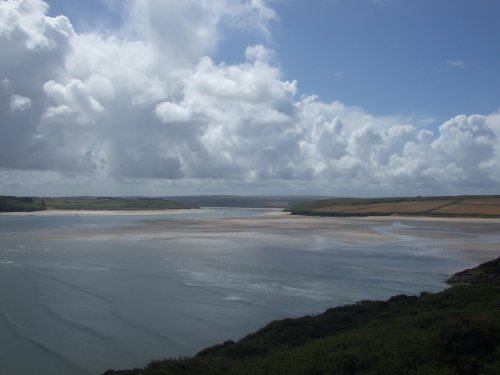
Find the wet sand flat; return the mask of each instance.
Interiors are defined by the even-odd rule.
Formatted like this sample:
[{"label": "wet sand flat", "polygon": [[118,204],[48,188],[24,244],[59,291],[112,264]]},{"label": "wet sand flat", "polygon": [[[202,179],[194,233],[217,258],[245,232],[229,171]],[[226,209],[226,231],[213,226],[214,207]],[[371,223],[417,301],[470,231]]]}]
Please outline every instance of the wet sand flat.
[{"label": "wet sand flat", "polygon": [[[141,216],[160,214],[156,211],[132,212],[138,216],[136,223],[114,228],[97,228],[78,230],[45,231],[17,234],[0,234],[0,239],[15,239],[20,236],[27,240],[97,240],[128,239],[133,240],[162,239],[166,240],[184,236],[184,241],[201,243],[214,237],[256,240],[269,245],[305,250],[316,249],[318,238],[329,238],[343,244],[353,246],[389,243],[406,238],[414,241],[434,241],[443,249],[451,250],[455,249],[475,251],[484,253],[479,257],[500,255],[500,219],[452,218],[414,217],[386,217],[382,216],[368,217],[313,217],[293,215],[283,212],[273,211],[255,216],[231,218],[176,220],[175,214],[185,212],[185,210],[168,211],[172,218],[164,218],[141,220]],[[131,212],[88,211],[80,215],[130,215]],[[57,215],[57,210],[38,214]],[[484,235],[494,236],[485,244]],[[475,254],[468,254],[469,258],[475,258]]]}]

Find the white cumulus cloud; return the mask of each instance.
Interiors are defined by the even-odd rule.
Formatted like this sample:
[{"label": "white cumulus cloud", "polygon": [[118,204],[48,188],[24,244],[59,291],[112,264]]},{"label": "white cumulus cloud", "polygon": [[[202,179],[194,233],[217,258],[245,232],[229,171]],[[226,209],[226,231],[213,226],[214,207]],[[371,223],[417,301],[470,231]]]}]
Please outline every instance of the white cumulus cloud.
[{"label": "white cumulus cloud", "polygon": [[252,33],[263,39],[270,37],[270,24],[279,18],[264,0],[141,1],[131,0],[123,3],[127,13],[123,27],[115,32],[76,32],[66,16],[48,17],[48,5],[40,0],[0,1],[0,49],[10,53],[0,59],[0,183],[14,193],[20,186],[31,186],[33,194],[42,187],[60,192],[65,185],[71,193],[141,193],[153,194],[211,192],[321,193],[351,195],[490,192],[500,183],[500,115],[458,115],[434,129],[423,129],[397,116],[375,116],[360,108],[337,102],[325,103],[315,96],[297,97],[297,81],[284,79],[274,51],[261,44],[242,46],[240,63],[215,62],[212,54],[223,41],[226,32]]},{"label": "white cumulus cloud", "polygon": [[10,108],[11,112],[15,112],[17,111],[22,112],[30,108],[32,104],[31,100],[30,98],[19,95],[12,95],[10,101]]}]

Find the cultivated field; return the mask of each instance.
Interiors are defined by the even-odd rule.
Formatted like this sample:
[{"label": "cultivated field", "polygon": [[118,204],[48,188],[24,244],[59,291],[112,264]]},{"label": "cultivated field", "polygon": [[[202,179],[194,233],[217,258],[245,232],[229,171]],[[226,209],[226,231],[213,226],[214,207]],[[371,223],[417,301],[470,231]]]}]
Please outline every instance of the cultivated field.
[{"label": "cultivated field", "polygon": [[333,206],[317,209],[317,211],[324,212],[344,212],[367,213],[375,212],[376,213],[419,213],[430,210],[436,209],[450,203],[448,200],[433,200],[431,201],[415,201],[393,202],[378,204],[356,205],[358,204]]},{"label": "cultivated field", "polygon": [[500,217],[500,197],[496,196],[461,196],[457,197],[428,197],[406,198],[371,199],[343,199],[311,202],[309,205],[305,204],[293,206],[291,209],[292,214],[320,215],[329,216],[366,216],[405,215],[436,216],[469,217]]},{"label": "cultivated field", "polygon": [[462,204],[474,204],[491,205],[495,205],[500,206],[500,198],[476,198],[474,199],[464,199],[459,202]]},{"label": "cultivated field", "polygon": [[496,216],[500,215],[500,205],[494,205],[475,203],[456,203],[451,205],[437,209],[432,213],[439,214],[447,214],[470,215],[480,215],[482,216],[487,215],[491,215]]}]

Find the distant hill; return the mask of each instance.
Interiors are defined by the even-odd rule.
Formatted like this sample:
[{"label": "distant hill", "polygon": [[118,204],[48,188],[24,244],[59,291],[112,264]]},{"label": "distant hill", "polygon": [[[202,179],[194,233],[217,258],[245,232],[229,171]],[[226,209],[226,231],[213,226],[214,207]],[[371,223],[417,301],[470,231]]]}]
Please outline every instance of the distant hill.
[{"label": "distant hill", "polygon": [[46,210],[43,200],[32,197],[24,197],[4,196],[0,196],[0,212],[28,212]]},{"label": "distant hill", "polygon": [[169,196],[164,198],[169,199],[189,205],[201,207],[234,207],[257,208],[286,208],[293,204],[309,202],[328,197],[314,196],[247,196],[225,195],[208,195],[206,196]]},{"label": "distant hill", "polygon": [[237,374],[414,374],[426,375],[461,374],[500,374],[500,269],[500,258],[469,270],[459,273],[451,279],[455,286],[436,294],[423,293],[419,296],[398,295],[386,301],[363,301],[356,304],[328,309],[320,315],[274,321],[255,333],[248,335],[237,343],[230,341],[208,348],[189,358],[157,360],[142,369],[118,371],[109,370],[104,375]]},{"label": "distant hill", "polygon": [[166,199],[160,198],[134,197],[60,197],[56,198],[52,197],[24,197],[0,196],[0,212],[26,212],[46,210],[50,209],[61,210],[151,210],[174,209],[181,209],[194,208],[192,206]]},{"label": "distant hill", "polygon": [[94,197],[88,196],[66,197],[26,197],[0,196],[0,212],[23,212],[38,211],[50,209],[63,210],[142,210],[194,208],[203,207],[234,207],[257,208],[275,208],[284,209],[294,204],[310,202],[327,197],[316,196],[312,197],[300,196],[243,196],[221,195],[211,195],[209,196],[175,196],[151,198],[147,197]]},{"label": "distant hill", "polygon": [[500,196],[443,196],[440,197],[362,198],[339,198],[296,203],[288,209],[292,214],[301,215],[328,216],[379,216],[402,215],[448,217],[500,217]]}]

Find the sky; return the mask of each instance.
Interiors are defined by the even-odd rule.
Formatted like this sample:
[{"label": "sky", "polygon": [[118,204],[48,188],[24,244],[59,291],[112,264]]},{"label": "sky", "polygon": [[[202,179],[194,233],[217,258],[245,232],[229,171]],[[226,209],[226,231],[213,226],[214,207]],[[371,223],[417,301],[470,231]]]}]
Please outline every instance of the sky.
[{"label": "sky", "polygon": [[0,2],[0,195],[142,195],[155,196],[211,194],[366,196],[480,194],[500,194],[500,22],[500,2],[491,0],[53,0],[5,0]]}]

